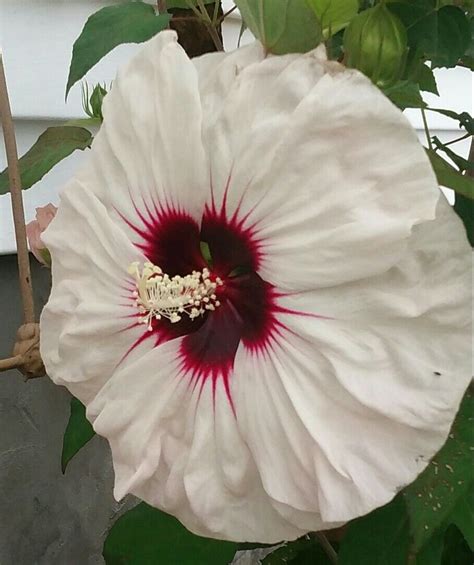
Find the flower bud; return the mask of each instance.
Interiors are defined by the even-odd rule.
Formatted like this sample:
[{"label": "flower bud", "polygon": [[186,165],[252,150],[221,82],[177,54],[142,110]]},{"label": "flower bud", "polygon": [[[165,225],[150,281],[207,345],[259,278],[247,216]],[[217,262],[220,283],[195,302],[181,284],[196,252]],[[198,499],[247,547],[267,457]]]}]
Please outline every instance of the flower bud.
[{"label": "flower bud", "polygon": [[102,107],[103,101],[107,93],[105,85],[98,84],[94,87],[90,96],[89,95],[89,88],[86,82],[83,87],[82,97],[83,99],[83,108],[86,114],[91,118],[96,118],[102,121],[103,120]]},{"label": "flower bud", "polygon": [[383,88],[392,85],[400,79],[406,63],[407,43],[407,33],[403,24],[397,16],[391,13],[383,2],[370,9],[363,11],[354,18],[346,29],[344,35],[345,64],[349,67],[357,68],[371,79],[374,83]]},{"label": "flower bud", "polygon": [[102,110],[102,106],[103,100],[107,94],[107,90],[98,83],[93,90],[90,99],[90,105],[92,110],[93,116],[98,118],[103,119]]},{"label": "flower bud", "polygon": [[56,215],[57,208],[51,203],[43,207],[36,208],[36,219],[28,223],[26,227],[26,232],[30,249],[30,250],[39,262],[47,266],[51,266],[51,258],[48,250],[42,242],[41,235],[49,225]]}]

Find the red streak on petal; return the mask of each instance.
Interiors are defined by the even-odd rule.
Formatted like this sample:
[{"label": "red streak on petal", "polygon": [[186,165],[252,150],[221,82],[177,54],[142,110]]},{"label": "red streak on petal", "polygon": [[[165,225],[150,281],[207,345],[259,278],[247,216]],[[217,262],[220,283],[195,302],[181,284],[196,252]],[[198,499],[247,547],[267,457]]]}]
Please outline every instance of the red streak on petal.
[{"label": "red streak on petal", "polygon": [[332,320],[335,318],[327,316],[308,312],[290,309],[276,304],[275,311],[280,313],[313,318],[327,320]]},{"label": "red streak on petal", "polygon": [[[138,337],[121,358],[117,364],[115,368],[117,369],[135,349],[147,339],[152,336],[152,332],[145,331],[142,335]],[[143,324],[137,323],[129,326],[123,330],[135,328]]]}]

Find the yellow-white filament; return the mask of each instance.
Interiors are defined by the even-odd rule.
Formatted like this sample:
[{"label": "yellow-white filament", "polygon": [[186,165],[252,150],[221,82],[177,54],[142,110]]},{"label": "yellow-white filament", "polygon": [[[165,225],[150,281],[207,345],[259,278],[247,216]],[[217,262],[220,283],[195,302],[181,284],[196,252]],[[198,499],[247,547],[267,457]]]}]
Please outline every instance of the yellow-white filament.
[{"label": "yellow-white filament", "polygon": [[141,271],[139,262],[134,262],[129,266],[128,271],[135,279],[136,289],[133,293],[136,305],[141,315],[140,323],[147,324],[148,331],[152,329],[153,319],[159,320],[163,318],[167,319],[172,323],[178,323],[184,314],[193,320],[207,311],[215,310],[220,304],[215,293],[217,287],[223,284],[221,279],[217,277],[214,281],[210,279],[210,272],[206,267],[201,271],[194,271],[190,274],[184,276],[176,275],[172,277],[165,273],[157,266],[149,262],[145,262]]}]

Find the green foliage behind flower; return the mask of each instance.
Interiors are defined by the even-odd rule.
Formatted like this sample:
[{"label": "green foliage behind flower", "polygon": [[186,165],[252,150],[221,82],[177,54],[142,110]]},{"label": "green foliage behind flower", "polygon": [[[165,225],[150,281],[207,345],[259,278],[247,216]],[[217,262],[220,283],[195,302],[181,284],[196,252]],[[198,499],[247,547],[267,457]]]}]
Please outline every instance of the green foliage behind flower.
[{"label": "green foliage behind flower", "polygon": [[268,52],[279,54],[308,51],[316,47],[320,42],[322,37],[321,30],[321,25],[314,12],[307,4],[305,0],[272,0],[271,4],[260,0],[236,0],[236,4],[239,8],[248,27],[264,46]]}]

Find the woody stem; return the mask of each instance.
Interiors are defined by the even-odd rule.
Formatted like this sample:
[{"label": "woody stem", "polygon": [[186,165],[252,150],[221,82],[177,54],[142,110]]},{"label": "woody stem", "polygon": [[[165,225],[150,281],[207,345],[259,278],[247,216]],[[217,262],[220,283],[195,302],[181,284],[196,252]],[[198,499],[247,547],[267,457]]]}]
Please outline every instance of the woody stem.
[{"label": "woody stem", "polygon": [[17,355],[15,356],[10,358],[4,359],[0,359],[0,372],[6,371],[17,368],[22,365],[23,361],[23,356],[21,355]]},{"label": "woody stem", "polygon": [[3,131],[8,168],[8,173],[10,184],[11,198],[16,240],[20,289],[22,301],[24,323],[31,323],[35,321],[34,306],[28,250],[21,186],[21,181],[15,135],[2,57],[0,52],[0,118]]}]

